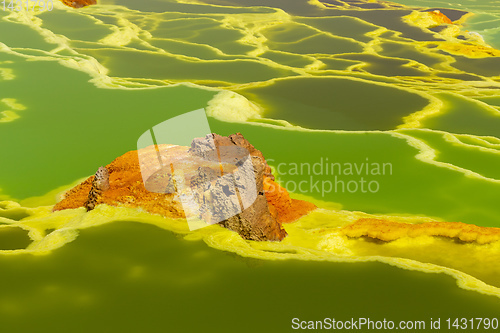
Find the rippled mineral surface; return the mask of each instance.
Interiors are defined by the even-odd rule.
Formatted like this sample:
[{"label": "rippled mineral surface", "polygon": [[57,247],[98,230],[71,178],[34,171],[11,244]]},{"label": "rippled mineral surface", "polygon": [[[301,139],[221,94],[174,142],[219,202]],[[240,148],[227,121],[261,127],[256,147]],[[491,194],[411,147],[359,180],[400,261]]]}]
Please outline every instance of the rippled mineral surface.
[{"label": "rippled mineral surface", "polygon": [[[0,269],[2,273],[0,300],[0,327],[7,332],[140,332],[259,332],[290,332],[292,319],[311,320],[369,317],[375,320],[424,320],[428,331],[430,318],[486,318],[498,317],[500,302],[500,241],[482,242],[476,227],[456,229],[457,222],[489,229],[488,234],[498,234],[500,210],[500,8],[490,0],[452,2],[416,0],[385,1],[225,0],[105,0],[83,8],[73,8],[56,1],[18,10],[0,7]],[[296,198],[311,201],[320,208],[295,222],[283,225],[289,235],[281,242],[252,242],[216,225],[190,232],[185,221],[152,215],[136,209],[101,205],[87,214],[84,208],[51,212],[61,194],[119,156],[137,148],[137,139],[145,130],[174,116],[205,107],[212,132],[224,135],[240,132],[266,157],[278,182]],[[362,232],[346,233],[347,227],[359,220],[383,222],[366,224]]]}]

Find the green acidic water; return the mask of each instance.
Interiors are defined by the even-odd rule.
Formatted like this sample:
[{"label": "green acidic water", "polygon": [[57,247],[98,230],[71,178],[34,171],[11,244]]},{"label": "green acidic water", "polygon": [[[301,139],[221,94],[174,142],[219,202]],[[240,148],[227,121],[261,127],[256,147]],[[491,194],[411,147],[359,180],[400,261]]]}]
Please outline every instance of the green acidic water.
[{"label": "green acidic water", "polygon": [[15,198],[21,199],[33,196],[42,195],[55,188],[65,185],[94,172],[100,164],[107,164],[120,155],[130,150],[137,149],[137,138],[149,128],[171,117],[185,112],[204,107],[214,93],[209,91],[179,86],[134,91],[111,89],[100,89],[88,83],[89,75],[63,66],[53,61],[27,61],[23,59],[2,54],[0,59],[13,62],[6,65],[18,78],[0,82],[3,97],[12,98],[27,108],[18,112],[21,118],[11,123],[0,123],[0,143],[3,161],[14,161],[2,164],[1,185],[3,192]]},{"label": "green acidic water", "polygon": [[431,318],[466,317],[496,317],[500,299],[458,289],[451,277],[407,271],[378,263],[331,263],[296,261],[264,261],[239,257],[209,248],[203,242],[179,240],[171,233],[152,226],[128,222],[122,222],[82,231],[77,240],[47,256],[24,255],[0,258],[3,274],[3,284],[11,286],[3,291],[0,299],[3,328],[13,332],[19,332],[49,328],[54,331],[67,330],[74,332],[135,332],[139,331],[160,332],[166,329],[184,332],[212,331],[217,332],[254,332],[263,329],[267,332],[290,332],[293,317],[303,320],[322,320],[326,318],[349,320],[353,315],[368,316],[373,320],[425,320],[428,327],[422,332],[430,332],[429,322]]},{"label": "green acidic water", "polygon": [[[99,5],[75,10],[56,2],[54,11],[18,14],[0,10],[0,250],[23,249],[41,235],[18,228],[15,223],[37,224],[48,236],[55,228],[47,211],[44,221],[36,220],[37,214],[56,202],[54,194],[136,147],[138,137],[156,124],[189,111],[208,107],[222,88],[245,96],[259,114],[239,122],[224,122],[224,115],[209,119],[212,131],[225,136],[239,131],[265,156],[280,184],[296,195],[306,195],[324,208],[335,207],[349,211],[458,221],[488,227],[500,227],[499,189],[499,57],[470,58],[441,48],[444,37],[403,20],[412,10],[400,4],[474,11],[477,15],[466,21],[462,29],[480,33],[490,45],[498,47],[498,9],[486,1],[450,3],[402,0],[397,4],[323,5],[305,1],[241,1],[211,0],[190,4],[167,0],[102,0]],[[292,319],[313,320],[367,317],[373,320],[425,320],[428,332],[430,318],[441,318],[443,328],[447,317],[485,318],[498,316],[499,298],[457,287],[457,280],[446,274],[425,274],[417,263],[409,271],[379,262],[331,262],[324,256],[336,254],[336,237],[314,246],[313,238],[352,221],[334,216],[348,213],[324,209],[288,226],[290,237],[283,243],[256,244],[248,241],[232,249],[222,242],[187,241],[182,237],[117,214],[114,223],[82,230],[76,239],[44,255],[0,253],[3,288],[0,297],[0,327],[9,332],[48,331],[95,332],[236,332],[290,332]],[[491,261],[499,251],[494,245],[481,247],[469,244],[453,252],[453,245],[426,240],[424,252],[416,241],[409,245],[383,244],[361,239],[344,258],[404,258],[461,270],[494,286],[500,285]],[[249,258],[258,246],[269,247],[267,260]],[[298,254],[309,253],[308,260],[279,260],[283,254]],[[229,100],[219,106],[230,116],[237,111]],[[462,33],[453,43],[473,38]],[[293,244],[301,234],[302,247]],[[381,10],[362,10],[381,5]],[[478,252],[462,253],[468,247]],[[101,217],[113,220],[113,213]]]},{"label": "green acidic water", "polygon": [[[500,184],[464,176],[460,170],[436,166],[416,159],[419,150],[409,146],[404,137],[400,138],[384,133],[321,133],[301,132],[286,130],[279,131],[247,125],[234,126],[213,121],[212,126],[218,133],[229,134],[236,130],[242,132],[257,147],[261,149],[270,164],[278,168],[276,176],[280,183],[291,191],[306,194],[325,201],[341,203],[343,209],[364,211],[372,213],[409,213],[437,217],[449,221],[458,221],[491,227],[498,226],[498,207],[495,203]],[[469,158],[466,150],[461,150],[457,161],[443,157],[443,162],[454,162],[461,167],[468,167],[479,172],[485,169],[497,175],[497,156],[476,152],[482,159],[475,161]],[[375,182],[379,185],[379,190],[373,194],[368,187],[370,182]],[[273,133],[273,143],[268,145],[267,138]],[[362,193],[361,188],[364,179],[366,193]],[[458,162],[465,159],[468,163],[462,164]],[[332,173],[332,163],[340,163],[340,167],[334,164]],[[359,190],[350,192],[356,185]],[[303,182],[302,191],[297,187]],[[475,193],[474,197],[470,197],[467,193]],[[376,188],[374,183],[371,190]],[[389,163],[384,169],[383,165]]]}]

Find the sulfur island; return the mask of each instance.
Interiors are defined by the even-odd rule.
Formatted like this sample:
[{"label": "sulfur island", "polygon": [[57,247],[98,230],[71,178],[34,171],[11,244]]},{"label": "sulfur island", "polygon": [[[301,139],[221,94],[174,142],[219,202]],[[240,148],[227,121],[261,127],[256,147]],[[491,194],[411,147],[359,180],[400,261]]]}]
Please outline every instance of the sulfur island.
[{"label": "sulfur island", "polygon": [[0,267],[2,274],[0,298],[0,327],[7,332],[288,332],[300,329],[326,329],[340,323],[383,323],[422,325],[420,331],[454,330],[492,332],[498,328],[500,297],[500,38],[498,5],[486,0],[456,2],[347,0],[195,0],[56,0],[0,7]]}]

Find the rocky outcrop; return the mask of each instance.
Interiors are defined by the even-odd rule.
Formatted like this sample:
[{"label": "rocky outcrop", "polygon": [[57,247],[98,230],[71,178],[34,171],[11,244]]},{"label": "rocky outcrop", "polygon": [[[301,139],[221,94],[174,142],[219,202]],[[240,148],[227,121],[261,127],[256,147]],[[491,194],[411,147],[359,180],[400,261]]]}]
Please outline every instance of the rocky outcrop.
[{"label": "rocky outcrop", "polygon": [[87,211],[93,210],[99,202],[103,192],[109,190],[109,173],[106,168],[101,166],[96,173],[92,182],[91,190],[89,192],[88,198],[85,204]]},{"label": "rocky outcrop", "polygon": [[[275,182],[270,168],[261,152],[248,142],[241,134],[237,133],[227,137],[211,134],[204,138],[195,138],[190,147],[177,146],[164,144],[129,152],[118,158],[99,172],[68,192],[63,200],[55,206],[53,210],[58,210],[85,207],[89,210],[100,204],[128,207],[138,207],[148,212],[172,218],[191,218],[200,219],[210,224],[217,223],[240,234],[244,239],[280,241],[285,237],[286,233],[281,224],[294,221],[317,207],[313,204],[303,201],[291,199],[287,191]],[[104,170],[109,172],[109,186],[102,180],[106,178]]]},{"label": "rocky outcrop", "polygon": [[464,242],[473,242],[479,244],[486,244],[498,241],[500,240],[500,228],[481,227],[474,225],[458,222],[429,222],[417,224],[411,224],[392,221],[379,219],[364,218],[342,228],[341,232],[345,235],[352,238],[367,237],[387,242],[403,238],[413,238],[421,236],[435,236],[451,238]]},{"label": "rocky outcrop", "polygon": [[[258,150],[249,142],[245,139],[241,133],[237,133],[225,137],[217,134],[213,134],[214,142],[217,147],[229,147],[236,146],[244,148],[251,156],[258,159],[258,163],[262,163],[264,166],[264,171],[263,169],[264,176],[269,178],[273,180],[275,179],[272,174],[270,166],[267,163],[262,153]],[[220,157],[224,160],[224,155]],[[254,165],[256,164],[254,161]]]}]

